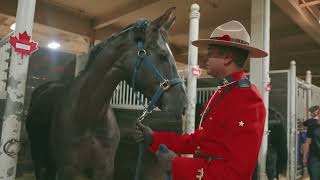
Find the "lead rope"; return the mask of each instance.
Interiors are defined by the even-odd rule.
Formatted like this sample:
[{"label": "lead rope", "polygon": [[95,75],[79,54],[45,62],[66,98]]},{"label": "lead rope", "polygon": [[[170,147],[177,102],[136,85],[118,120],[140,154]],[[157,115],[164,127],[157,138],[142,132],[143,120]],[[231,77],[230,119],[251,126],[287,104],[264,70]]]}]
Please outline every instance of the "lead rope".
[{"label": "lead rope", "polygon": [[[147,107],[143,106],[145,107],[143,112],[141,116],[137,118],[136,122],[140,122],[144,120],[145,119],[147,115],[151,114],[156,107],[156,104],[159,100],[162,95],[166,91],[171,87],[183,82],[184,81],[179,78],[177,78],[170,80],[165,79],[154,65],[148,61],[147,53],[145,49],[144,50],[144,45],[142,41],[138,41],[138,58],[139,58],[135,65],[135,68],[131,84],[132,82],[133,92],[134,90],[136,77],[140,66],[142,64],[146,65],[149,69],[151,69],[155,76],[158,81],[159,79],[160,83],[158,88],[156,91]],[[136,168],[135,179],[133,180],[140,180],[142,165],[144,154],[146,150],[146,146],[143,142],[139,143],[139,150],[137,163]],[[138,102],[140,102],[140,99],[138,99]]]},{"label": "lead rope", "polygon": [[[132,78],[132,82],[133,92],[135,93],[134,89],[135,85],[135,80],[140,66],[144,59],[147,54],[145,48],[144,50],[144,46],[143,42],[139,41],[138,44],[138,49],[139,47],[138,54],[139,59],[136,63],[133,77]],[[145,145],[143,142],[140,142],[138,148],[138,156],[137,163],[136,167],[134,180],[140,180],[141,174],[142,165],[143,159],[144,156],[142,155],[146,152]],[[142,115],[137,118],[136,122],[140,122],[145,119],[145,117],[149,114],[153,112],[148,112],[148,109],[145,107],[143,112]],[[138,99],[138,103],[140,104],[141,103],[140,96]],[[144,104],[143,105],[144,107]]]}]

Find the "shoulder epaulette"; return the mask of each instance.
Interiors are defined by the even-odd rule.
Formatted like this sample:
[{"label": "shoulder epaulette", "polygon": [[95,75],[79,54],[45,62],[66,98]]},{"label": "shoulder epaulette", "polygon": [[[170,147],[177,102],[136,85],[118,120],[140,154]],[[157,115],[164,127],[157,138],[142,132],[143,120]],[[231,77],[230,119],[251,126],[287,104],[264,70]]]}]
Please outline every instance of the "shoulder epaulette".
[{"label": "shoulder epaulette", "polygon": [[249,79],[246,78],[238,80],[239,87],[242,88],[247,88],[251,86],[251,83]]}]

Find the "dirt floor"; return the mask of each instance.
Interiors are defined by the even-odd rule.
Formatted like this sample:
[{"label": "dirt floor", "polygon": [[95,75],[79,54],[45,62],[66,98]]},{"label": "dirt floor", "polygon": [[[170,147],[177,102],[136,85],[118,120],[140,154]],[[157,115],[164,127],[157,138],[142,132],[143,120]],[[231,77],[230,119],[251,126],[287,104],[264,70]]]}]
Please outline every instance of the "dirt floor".
[{"label": "dirt floor", "polygon": [[[18,180],[35,180],[35,176],[34,178],[33,174],[26,174],[22,177],[18,178],[15,179]],[[88,179],[80,177],[78,177],[77,180],[88,180]],[[310,180],[309,177],[303,177],[305,178],[301,178],[300,180]],[[280,180],[288,180],[287,178],[283,177],[281,177]]]},{"label": "dirt floor", "polygon": [[[299,179],[297,180],[310,180],[310,178],[308,177],[303,177]],[[278,180],[288,180],[288,178],[284,177],[280,177],[280,179]]]},{"label": "dirt floor", "polygon": [[[35,180],[35,178],[33,174],[25,174],[21,177],[15,179],[17,180]],[[89,180],[89,179],[81,177],[77,177],[76,180]]]}]

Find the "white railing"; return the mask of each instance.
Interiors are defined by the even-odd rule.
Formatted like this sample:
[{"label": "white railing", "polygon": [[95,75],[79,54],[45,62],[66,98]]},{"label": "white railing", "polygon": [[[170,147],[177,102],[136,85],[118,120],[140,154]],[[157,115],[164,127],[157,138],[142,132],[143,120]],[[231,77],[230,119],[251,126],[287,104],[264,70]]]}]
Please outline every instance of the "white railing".
[{"label": "white railing", "polygon": [[311,85],[311,105],[319,105],[320,103],[320,87],[314,86],[316,85]]},{"label": "white railing", "polygon": [[207,88],[197,88],[197,104],[203,104],[207,102],[213,93],[217,88],[218,87],[211,87]]},{"label": "white railing", "polygon": [[11,54],[11,48],[9,42],[8,44],[8,39],[12,34],[13,36],[13,32],[11,33],[10,33],[0,41],[0,99],[6,99],[7,92],[6,91],[7,80],[8,78],[9,65]]},{"label": "white railing", "polygon": [[[135,94],[132,89],[125,81],[121,81],[118,85],[114,91],[113,96],[111,99],[111,104],[113,108],[132,109],[143,109],[145,105],[146,106],[148,105],[148,101],[146,97],[140,92],[137,91]],[[198,88],[197,91],[197,104],[204,104],[210,97],[216,89],[216,87],[212,87],[208,88]]]},{"label": "white railing", "polygon": [[113,96],[111,100],[111,103],[112,107],[116,108],[131,109],[143,109],[145,105],[146,107],[148,103],[148,102],[147,98],[140,92],[138,91],[134,93],[132,88],[124,81],[121,81],[118,85],[114,91]]}]

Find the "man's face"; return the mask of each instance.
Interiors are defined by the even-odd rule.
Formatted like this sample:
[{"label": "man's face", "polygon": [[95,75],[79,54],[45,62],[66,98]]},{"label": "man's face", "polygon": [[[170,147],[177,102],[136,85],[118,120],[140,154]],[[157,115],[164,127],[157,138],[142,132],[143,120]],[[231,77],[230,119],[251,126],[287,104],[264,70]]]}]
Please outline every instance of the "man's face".
[{"label": "man's face", "polygon": [[206,64],[206,69],[208,74],[216,78],[223,78],[223,74],[225,70],[226,66],[226,62],[231,61],[230,59],[225,52],[221,50],[221,48],[213,46],[209,46],[208,49],[207,59]]},{"label": "man's face", "polygon": [[315,114],[319,119],[320,117],[320,109],[318,109],[315,113]]}]

